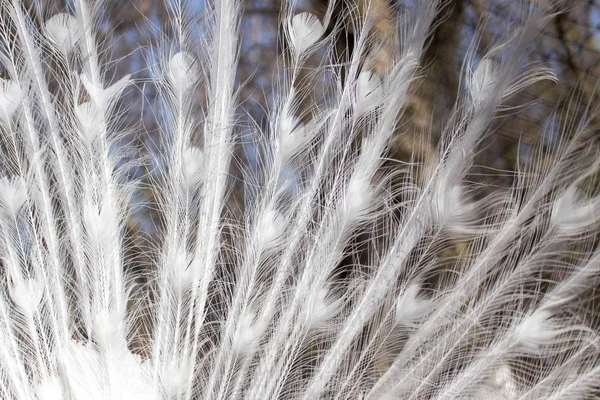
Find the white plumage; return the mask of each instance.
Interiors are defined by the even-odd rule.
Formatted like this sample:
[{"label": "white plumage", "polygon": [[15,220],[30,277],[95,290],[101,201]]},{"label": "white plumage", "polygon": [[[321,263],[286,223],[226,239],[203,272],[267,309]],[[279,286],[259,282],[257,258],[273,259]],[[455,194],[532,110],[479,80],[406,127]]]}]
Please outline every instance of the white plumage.
[{"label": "white plumage", "polygon": [[[591,105],[582,113],[565,117],[554,153],[537,152],[513,174],[510,187],[466,179],[495,119],[506,117],[507,99],[538,81],[556,79],[548,68],[529,62],[526,51],[546,18],[543,3],[529,9],[519,28],[486,54],[467,55],[462,88],[436,151],[421,163],[417,151],[409,161],[389,163],[389,148],[405,112],[424,52],[442,5],[439,1],[417,1],[397,18],[400,48],[385,74],[369,70],[370,30],[375,22],[368,10],[351,16],[356,40],[343,63],[333,54],[333,1],[323,19],[284,7],[281,38],[291,45],[266,128],[248,127],[254,160],[243,159],[235,149],[239,141],[236,71],[240,44],[241,1],[217,0],[205,12],[208,34],[200,38],[202,56],[195,53],[189,35],[193,28],[179,3],[171,14],[172,34],[146,58],[158,99],[153,110],[164,144],[160,171],[139,179],[126,175],[134,153],[118,142],[125,136],[121,96],[128,87],[142,83],[128,75],[112,82],[97,45],[97,4],[75,0],[69,13],[56,14],[38,27],[19,0],[0,3],[0,60],[6,73],[0,84],[1,165],[0,175],[0,399],[102,399],[584,399],[600,395],[600,331],[595,294],[600,280],[598,237],[599,212],[597,145],[586,139],[597,110]],[[143,271],[126,267],[131,243],[125,226],[135,213],[135,193],[150,189],[155,195],[154,211],[161,216],[160,236],[144,245],[150,261]],[[337,78],[326,101],[307,106],[308,93],[299,73],[316,51],[330,62],[310,72]],[[231,204],[234,190],[243,187],[241,216]],[[243,183],[229,178],[233,165],[241,166]]]}]

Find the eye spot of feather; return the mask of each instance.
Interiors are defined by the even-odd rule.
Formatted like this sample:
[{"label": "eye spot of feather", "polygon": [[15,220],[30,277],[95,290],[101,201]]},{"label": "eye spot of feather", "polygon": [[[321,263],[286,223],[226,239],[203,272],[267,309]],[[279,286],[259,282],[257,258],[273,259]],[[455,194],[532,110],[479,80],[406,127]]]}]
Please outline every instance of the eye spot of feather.
[{"label": "eye spot of feather", "polygon": [[324,32],[324,27],[320,20],[313,14],[307,12],[303,12],[294,16],[291,20],[290,31],[291,42],[297,57],[298,57],[312,46],[320,39]]}]

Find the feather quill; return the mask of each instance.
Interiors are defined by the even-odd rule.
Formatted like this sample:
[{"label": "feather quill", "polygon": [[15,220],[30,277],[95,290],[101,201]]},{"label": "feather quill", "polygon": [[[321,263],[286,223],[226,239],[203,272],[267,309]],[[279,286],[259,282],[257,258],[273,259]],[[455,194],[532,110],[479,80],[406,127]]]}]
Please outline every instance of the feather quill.
[{"label": "feather quill", "polygon": [[[0,0],[0,60],[6,72],[0,83],[0,129],[2,135],[0,185],[0,398],[9,400],[110,399],[575,399],[598,396],[600,371],[600,325],[593,296],[600,282],[599,213],[597,143],[586,139],[600,110],[589,104],[581,113],[567,112],[551,154],[535,152],[513,172],[512,183],[504,188],[468,178],[493,124],[514,109],[515,95],[542,81],[557,81],[550,68],[529,61],[526,51],[549,16],[543,1],[527,7],[521,26],[482,55],[475,44],[466,52],[462,87],[436,147],[422,163],[416,150],[408,162],[390,163],[392,141],[404,134],[401,121],[409,116],[411,94],[420,77],[428,43],[446,3],[442,1],[407,2],[397,20],[399,48],[384,72],[369,61],[380,8],[368,1],[361,2],[361,13],[345,9],[355,38],[352,50],[336,56],[333,41],[343,28],[335,19],[336,5],[331,1],[322,17],[297,10],[292,2],[283,2],[280,37],[286,51],[266,123],[240,124],[245,105],[238,98],[238,66],[244,11],[240,0],[214,0],[204,8],[203,32],[195,43],[199,22],[188,17],[190,3],[179,1],[169,3],[170,34],[151,46],[144,68],[157,95],[152,111],[163,146],[155,161],[160,167],[140,179],[129,177],[127,160],[137,155],[120,141],[127,136],[122,105],[131,86],[140,87],[139,73],[109,80],[110,63],[103,58],[99,25],[102,2],[72,1],[65,11],[45,19],[18,0]],[[148,187],[154,194],[153,210],[160,215],[159,234],[147,243],[149,266],[142,271],[128,269],[128,222],[135,216],[135,196]],[[317,77],[334,77],[325,101],[312,103],[306,69]],[[234,191],[241,186],[244,206],[234,205]],[[230,178],[231,169],[240,167],[243,182]],[[240,142],[253,157],[239,156]]]}]

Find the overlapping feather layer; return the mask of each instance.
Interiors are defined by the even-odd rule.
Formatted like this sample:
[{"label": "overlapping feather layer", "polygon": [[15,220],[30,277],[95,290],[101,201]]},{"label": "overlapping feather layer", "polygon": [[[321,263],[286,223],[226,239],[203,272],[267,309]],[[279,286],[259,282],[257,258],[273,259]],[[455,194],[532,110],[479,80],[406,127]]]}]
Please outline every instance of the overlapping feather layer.
[{"label": "overlapping feather layer", "polygon": [[[201,39],[203,57],[196,55],[188,35],[193,26],[175,6],[171,42],[148,57],[159,104],[154,110],[165,145],[158,172],[138,181],[126,175],[132,152],[123,146],[122,93],[137,82],[130,75],[111,83],[99,51],[96,30],[97,5],[75,0],[70,13],[54,15],[40,29],[19,1],[2,0],[0,16],[1,61],[5,71],[0,86],[0,114],[2,154],[0,189],[0,399],[67,399],[578,399],[598,393],[600,377],[599,325],[594,297],[600,278],[598,231],[597,149],[586,141],[596,108],[564,119],[555,151],[534,153],[512,176],[506,188],[466,178],[495,119],[505,115],[507,98],[541,80],[554,79],[551,70],[528,61],[527,50],[545,18],[543,5],[530,10],[516,33],[484,55],[471,52],[465,63],[464,83],[436,151],[426,157],[416,153],[409,162],[388,162],[390,140],[404,132],[397,125],[408,104],[429,35],[442,5],[437,1],[416,2],[399,17],[400,51],[383,77],[368,70],[370,11],[355,21],[356,43],[349,59],[340,64],[332,59],[331,6],[323,19],[285,9],[282,32],[289,46],[285,71],[265,129],[254,127],[251,136],[255,162],[238,158],[236,78],[242,8],[239,0],[215,0],[207,19],[211,34]],[[162,222],[159,237],[146,249],[153,265],[142,273],[127,268],[127,222],[135,212],[132,198],[150,182]],[[308,59],[319,51],[331,60],[314,73],[337,77],[328,101],[305,111],[307,94],[298,81]],[[244,208],[237,219],[231,209],[232,190],[243,184]],[[229,178],[233,164],[242,166],[244,183]]]}]

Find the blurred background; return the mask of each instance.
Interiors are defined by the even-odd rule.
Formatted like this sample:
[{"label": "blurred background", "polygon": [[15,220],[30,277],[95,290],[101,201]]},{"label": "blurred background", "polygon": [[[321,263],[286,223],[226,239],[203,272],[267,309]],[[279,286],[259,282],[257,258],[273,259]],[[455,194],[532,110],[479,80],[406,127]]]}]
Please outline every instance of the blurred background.
[{"label": "blurred background", "polygon": [[[520,105],[518,112],[508,111],[495,122],[477,160],[472,179],[495,179],[499,185],[511,185],[511,176],[505,173],[526,164],[530,151],[551,150],[558,142],[561,126],[567,117],[581,114],[587,105],[598,101],[596,87],[600,65],[600,0],[561,0],[553,2],[549,11],[552,15],[531,48],[530,60],[553,68],[559,83],[540,82],[508,100],[509,104]],[[464,91],[461,77],[468,48],[476,47],[475,59],[512,33],[527,5],[515,0],[442,0],[444,9],[432,34],[419,79],[415,84],[408,107],[402,115],[390,159],[406,160],[416,156],[426,158],[432,154],[457,97]],[[151,67],[157,58],[152,48],[167,47],[173,3],[167,0],[106,0],[101,8],[98,40],[108,66],[107,80],[115,80],[131,72],[138,83],[125,94],[121,101],[124,114],[123,127],[131,132],[123,144],[131,147],[144,162],[131,169],[132,175],[154,179],[160,176],[165,167],[159,161],[164,139],[156,113],[158,96],[151,79]],[[267,115],[277,93],[286,47],[279,34],[282,4],[279,0],[243,0],[244,14],[241,24],[241,44],[238,74],[239,102],[239,159],[252,158],[252,149],[245,140],[254,131],[268,130]],[[428,0],[344,0],[336,3],[331,24],[341,27],[334,39],[338,58],[344,61],[352,50],[354,38],[353,26],[347,21],[340,20],[347,10],[363,13],[369,1],[371,9],[378,17],[371,35],[373,44],[368,61],[375,73],[383,75],[399,51],[397,17],[410,2]],[[136,265],[144,264],[143,243],[160,231],[160,219],[153,211],[153,191],[149,184],[134,200],[137,211],[130,222],[131,235],[140,250],[132,259]],[[312,89],[310,98],[315,104],[326,103],[328,87],[334,84],[325,73],[314,76],[311,72],[325,61],[327,54],[317,52],[306,64],[304,84]],[[186,17],[194,28],[190,32],[190,51],[202,53],[203,37],[206,33],[203,16],[209,5],[200,0],[190,0],[185,5]],[[35,15],[49,17],[69,6],[64,0],[25,0],[27,5],[36,9]],[[322,19],[327,8],[327,0],[302,0],[295,3],[296,12],[310,11]],[[231,197],[240,212],[243,208],[243,188]],[[309,115],[314,104],[304,104],[300,114]],[[240,171],[232,166],[232,179],[242,179]],[[199,88],[200,101],[204,93]]]}]

